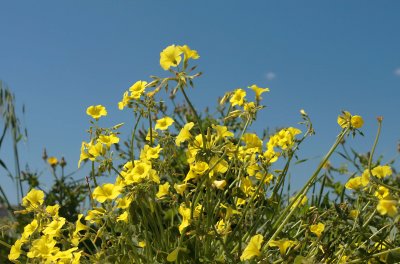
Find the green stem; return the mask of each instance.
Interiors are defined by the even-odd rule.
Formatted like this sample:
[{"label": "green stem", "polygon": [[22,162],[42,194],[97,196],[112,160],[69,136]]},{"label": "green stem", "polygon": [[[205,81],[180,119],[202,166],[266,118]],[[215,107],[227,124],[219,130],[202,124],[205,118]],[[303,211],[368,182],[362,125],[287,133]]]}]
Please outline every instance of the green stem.
[{"label": "green stem", "polygon": [[[141,116],[140,114],[136,121],[134,128],[134,131],[132,133],[130,145],[131,145],[131,159],[132,163],[133,163],[135,159],[134,148],[134,138],[136,134],[136,132],[139,122],[141,118]],[[152,131],[152,129],[150,126],[150,131]]]},{"label": "green stem", "polygon": [[7,243],[1,240],[0,239],[0,244],[8,248],[12,248],[10,247],[12,246]]},{"label": "green stem", "polygon": [[150,131],[149,129],[150,139],[150,147],[154,146],[153,145],[153,132],[152,125],[151,112],[149,108],[148,107],[148,112],[149,118],[148,116],[149,121],[149,125]]},{"label": "green stem", "polygon": [[197,112],[189,99],[185,91],[183,86],[181,85],[180,87],[183,94],[185,98],[185,99],[189,105],[194,114],[200,130],[201,135],[202,135],[203,147],[204,151],[206,148],[206,138],[203,129],[202,125],[201,120],[198,115]]},{"label": "green stem", "polygon": [[[398,251],[400,251],[400,247],[398,247],[384,251],[368,256],[368,259],[373,259],[373,258],[393,252]],[[353,263],[360,263],[364,262],[365,263],[366,258],[361,258],[354,260],[353,260],[345,263],[348,263],[346,264]]]},{"label": "green stem", "polygon": [[370,157],[369,155],[368,167],[370,178],[374,182],[379,185],[381,185],[393,191],[400,193],[400,189],[397,188],[386,184],[379,180],[374,177],[371,170],[373,157],[379,138],[381,132],[382,122],[382,118],[380,117],[377,118],[378,122],[378,129],[374,142],[373,146],[371,150]]},{"label": "green stem", "polygon": [[301,196],[305,195],[314,182],[318,175],[321,170],[342,140],[349,130],[349,128],[346,128],[340,133],[336,141],[325,156],[314,173],[313,174],[293,200],[285,209],[274,224],[272,229],[277,229],[274,233],[263,247],[263,251],[267,247],[270,242],[276,238],[283,229],[286,224],[297,208],[299,206],[300,202],[294,206],[293,206],[298,200]]},{"label": "green stem", "polygon": [[381,130],[382,124],[382,119],[378,118],[378,129],[374,142],[369,158],[368,163],[368,167],[370,174],[370,176],[372,176],[371,169],[373,156],[376,148],[377,144],[378,143]]},{"label": "green stem", "polygon": [[96,188],[98,185],[95,175],[95,170],[94,163],[92,160],[92,167],[91,174],[93,181],[95,185]]}]

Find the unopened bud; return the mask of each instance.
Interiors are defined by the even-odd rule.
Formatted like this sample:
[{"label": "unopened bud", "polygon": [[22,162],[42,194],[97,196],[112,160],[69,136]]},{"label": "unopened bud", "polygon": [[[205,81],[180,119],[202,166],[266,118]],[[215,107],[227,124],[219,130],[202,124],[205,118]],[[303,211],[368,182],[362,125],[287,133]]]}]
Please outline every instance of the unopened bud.
[{"label": "unopened bud", "polygon": [[46,150],[46,148],[43,149],[42,159],[46,161],[48,157]]},{"label": "unopened bud", "polygon": [[64,157],[62,157],[60,161],[60,165],[62,168],[66,166],[67,164]]}]

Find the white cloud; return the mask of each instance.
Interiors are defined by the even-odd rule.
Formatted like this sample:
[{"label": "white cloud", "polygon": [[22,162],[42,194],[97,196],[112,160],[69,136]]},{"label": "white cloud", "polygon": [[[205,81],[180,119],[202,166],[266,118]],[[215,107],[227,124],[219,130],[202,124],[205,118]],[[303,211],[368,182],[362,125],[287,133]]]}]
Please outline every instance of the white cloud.
[{"label": "white cloud", "polygon": [[398,69],[397,67],[394,71],[394,73],[395,75],[400,77],[400,66]]},{"label": "white cloud", "polygon": [[266,79],[268,80],[272,80],[276,78],[276,74],[273,72],[267,72],[265,75]]}]

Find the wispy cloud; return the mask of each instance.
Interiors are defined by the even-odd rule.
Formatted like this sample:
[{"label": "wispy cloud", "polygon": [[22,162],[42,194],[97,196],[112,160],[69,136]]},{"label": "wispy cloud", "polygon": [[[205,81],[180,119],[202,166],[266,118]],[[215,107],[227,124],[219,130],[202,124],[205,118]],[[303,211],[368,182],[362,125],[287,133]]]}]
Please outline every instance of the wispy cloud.
[{"label": "wispy cloud", "polygon": [[400,77],[400,66],[398,69],[397,67],[394,71],[394,73],[395,75]]},{"label": "wispy cloud", "polygon": [[265,78],[268,80],[272,80],[276,78],[276,73],[272,72],[268,72],[265,74]]}]

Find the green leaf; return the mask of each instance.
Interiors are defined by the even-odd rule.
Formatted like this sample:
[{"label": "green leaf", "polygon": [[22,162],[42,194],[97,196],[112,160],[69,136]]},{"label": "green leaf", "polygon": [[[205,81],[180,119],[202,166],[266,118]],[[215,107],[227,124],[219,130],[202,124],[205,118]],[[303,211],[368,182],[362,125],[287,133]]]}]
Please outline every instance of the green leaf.
[{"label": "green leaf", "polygon": [[173,262],[177,260],[178,254],[180,249],[178,246],[177,248],[172,251],[172,252],[168,254],[167,259],[168,262]]},{"label": "green leaf", "polygon": [[295,163],[296,165],[307,161],[309,159],[304,159],[300,160]]},{"label": "green leaf", "polygon": [[301,256],[297,256],[294,260],[294,264],[310,264],[314,263],[314,259],[312,258],[308,258]]},{"label": "green leaf", "polygon": [[0,166],[4,168],[8,173],[8,175],[12,180],[13,178],[11,172],[9,171],[5,163],[0,159]]}]

